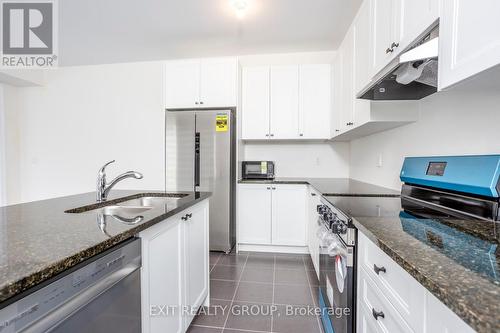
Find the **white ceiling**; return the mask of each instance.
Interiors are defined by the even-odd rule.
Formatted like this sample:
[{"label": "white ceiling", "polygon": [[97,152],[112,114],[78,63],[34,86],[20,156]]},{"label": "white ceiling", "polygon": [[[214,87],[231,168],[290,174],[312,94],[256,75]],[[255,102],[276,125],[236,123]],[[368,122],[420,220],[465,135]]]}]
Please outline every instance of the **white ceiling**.
[{"label": "white ceiling", "polygon": [[247,15],[241,20],[237,19],[227,0],[59,0],[59,63],[64,66],[194,57],[327,50],[337,49],[362,0],[251,0]]}]

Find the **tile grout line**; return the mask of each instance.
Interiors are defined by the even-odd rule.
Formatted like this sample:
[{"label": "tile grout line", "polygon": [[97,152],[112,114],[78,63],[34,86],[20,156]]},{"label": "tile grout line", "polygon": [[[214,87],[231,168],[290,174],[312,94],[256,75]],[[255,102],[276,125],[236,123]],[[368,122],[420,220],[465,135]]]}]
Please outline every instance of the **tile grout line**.
[{"label": "tile grout line", "polygon": [[[312,288],[314,287],[312,287],[308,272],[306,264],[305,257],[302,258],[304,266],[304,267],[306,271],[306,275],[308,282],[309,286],[309,290],[313,301],[313,305],[316,306],[316,303],[314,298],[314,294]],[[319,332],[322,332],[322,329],[320,320],[319,316],[316,316],[316,320],[318,325]],[[316,274],[316,272],[313,273]]]},{"label": "tile grout line", "polygon": [[[248,259],[249,254],[246,254],[245,261],[242,269],[241,274],[237,282],[235,290],[230,304],[228,316],[226,317],[222,330],[224,331],[226,327],[229,316],[232,310],[232,306],[234,302],[236,294],[238,290],[241,280],[243,276],[243,273],[245,269]],[[234,254],[237,255],[239,254]]]}]

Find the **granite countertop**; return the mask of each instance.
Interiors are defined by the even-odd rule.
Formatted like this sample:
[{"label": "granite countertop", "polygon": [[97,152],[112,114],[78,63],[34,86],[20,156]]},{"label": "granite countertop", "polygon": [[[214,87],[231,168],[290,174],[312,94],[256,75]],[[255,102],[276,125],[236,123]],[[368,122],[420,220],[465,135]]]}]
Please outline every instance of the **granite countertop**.
[{"label": "granite countertop", "polygon": [[500,223],[492,221],[462,220],[451,218],[421,219],[405,212],[401,198],[352,198],[327,196],[326,199],[352,217],[355,227],[364,234],[436,297],[478,332],[500,332]]},{"label": "granite countertop", "polygon": [[[123,241],[132,237],[141,231],[172,216],[210,196],[210,193],[189,193],[185,196],[166,205],[159,205],[150,210],[141,213],[143,220],[133,225],[123,224],[111,217],[106,217],[105,227],[99,225],[97,211],[91,211],[80,213],[64,213],[68,210],[95,203],[95,192],[82,194],[9,206],[0,207],[0,309],[18,298],[13,297],[71,267],[93,256],[102,252]],[[146,196],[179,197],[181,193],[168,193],[141,191],[113,190],[106,204],[96,204],[94,208]]]},{"label": "granite countertop", "polygon": [[238,183],[245,184],[303,184],[310,185],[313,187],[323,195],[340,196],[371,196],[382,197],[386,196],[393,197],[400,197],[400,192],[395,190],[382,187],[348,178],[312,178],[286,177],[278,177],[272,180],[239,180]]}]

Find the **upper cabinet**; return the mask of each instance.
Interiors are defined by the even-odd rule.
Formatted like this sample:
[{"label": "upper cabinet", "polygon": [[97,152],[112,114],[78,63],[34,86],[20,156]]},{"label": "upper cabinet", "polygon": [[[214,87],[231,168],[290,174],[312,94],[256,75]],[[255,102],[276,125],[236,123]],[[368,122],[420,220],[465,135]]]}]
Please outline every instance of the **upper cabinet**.
[{"label": "upper cabinet", "polygon": [[439,89],[445,89],[465,79],[492,67],[500,64],[500,22],[498,14],[500,10],[500,0],[484,0],[480,2],[465,0],[443,0],[440,24]]},{"label": "upper cabinet", "polygon": [[236,58],[216,58],[212,59],[175,61],[170,61],[166,63],[164,72],[165,108],[191,108],[236,106],[237,102],[237,74],[238,66]]},{"label": "upper cabinet", "polygon": [[438,19],[439,13],[439,1],[433,0],[366,0],[370,2],[370,11],[371,37],[372,45],[370,46],[371,58],[369,71],[371,76],[375,75],[385,67],[392,60],[428,29]]},{"label": "upper cabinet", "polygon": [[270,74],[270,127],[270,137],[282,139],[296,139],[299,135],[298,131],[299,107],[299,72],[297,64],[289,66],[272,66]]},{"label": "upper cabinet", "polygon": [[262,66],[251,66],[242,68],[242,140],[267,140],[311,139],[323,140],[331,138],[331,64],[307,64],[305,65]]}]

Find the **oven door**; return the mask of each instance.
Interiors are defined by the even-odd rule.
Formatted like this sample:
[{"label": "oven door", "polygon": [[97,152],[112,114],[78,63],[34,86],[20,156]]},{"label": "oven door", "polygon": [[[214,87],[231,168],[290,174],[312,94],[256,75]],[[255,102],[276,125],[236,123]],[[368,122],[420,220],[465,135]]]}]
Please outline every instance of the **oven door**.
[{"label": "oven door", "polygon": [[355,259],[354,247],[345,245],[339,236],[331,233],[323,237],[320,243],[320,270],[319,303],[322,309],[322,319],[323,327],[326,333],[349,333],[354,332],[355,322],[354,304],[355,290],[355,274],[354,257]]}]

